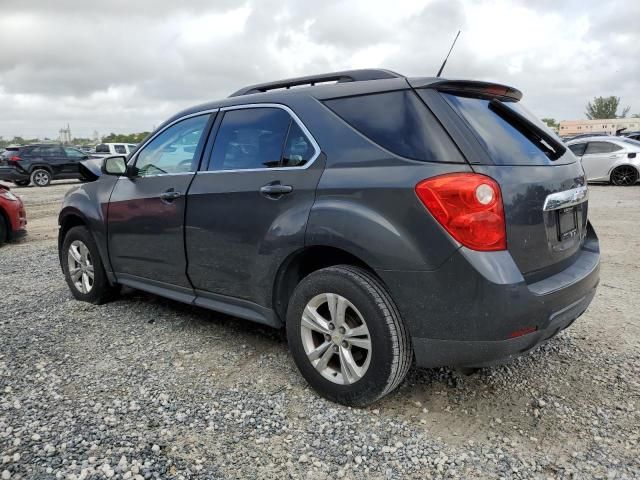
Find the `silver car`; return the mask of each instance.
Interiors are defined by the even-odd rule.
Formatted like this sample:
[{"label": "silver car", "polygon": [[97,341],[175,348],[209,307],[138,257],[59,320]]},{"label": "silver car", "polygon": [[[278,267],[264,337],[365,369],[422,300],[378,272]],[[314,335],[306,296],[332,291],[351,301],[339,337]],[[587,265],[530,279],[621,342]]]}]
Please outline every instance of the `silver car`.
[{"label": "silver car", "polygon": [[567,142],[567,147],[581,160],[588,182],[609,182],[614,185],[625,186],[635,185],[640,177],[640,142],[625,137],[603,136],[595,136],[577,139]]}]

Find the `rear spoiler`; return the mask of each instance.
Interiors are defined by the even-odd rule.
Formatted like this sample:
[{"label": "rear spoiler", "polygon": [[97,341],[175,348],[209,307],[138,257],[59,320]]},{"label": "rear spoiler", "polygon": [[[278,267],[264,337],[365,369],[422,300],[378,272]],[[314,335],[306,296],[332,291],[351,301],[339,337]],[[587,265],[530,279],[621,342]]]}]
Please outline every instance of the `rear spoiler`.
[{"label": "rear spoiler", "polygon": [[504,101],[517,101],[521,100],[523,95],[521,91],[509,86],[488,82],[464,80],[442,80],[435,78],[430,78],[426,79],[409,79],[410,85],[414,88],[431,88],[439,91],[458,95],[475,97],[488,99],[497,98]]}]

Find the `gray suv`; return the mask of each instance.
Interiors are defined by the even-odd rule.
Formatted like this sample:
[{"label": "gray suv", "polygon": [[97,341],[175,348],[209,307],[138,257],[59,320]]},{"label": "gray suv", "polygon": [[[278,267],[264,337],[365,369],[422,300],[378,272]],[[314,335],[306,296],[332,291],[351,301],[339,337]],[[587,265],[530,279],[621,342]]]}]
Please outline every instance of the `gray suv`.
[{"label": "gray suv", "polygon": [[594,296],[599,277],[599,243],[587,216],[588,191],[582,166],[557,137],[523,106],[518,89],[485,82],[406,77],[387,70],[355,70],[267,83],[243,88],[228,98],[185,110],[166,121],[129,157],[105,158],[99,180],[79,187],[66,196],[59,217],[59,250],[61,265],[72,293],[76,299],[99,304],[113,297],[122,285],[286,330],[290,349],[302,376],[324,397],[347,405],[366,406],[398,387],[413,362],[419,367],[489,365],[527,351],[566,328],[585,311]]}]

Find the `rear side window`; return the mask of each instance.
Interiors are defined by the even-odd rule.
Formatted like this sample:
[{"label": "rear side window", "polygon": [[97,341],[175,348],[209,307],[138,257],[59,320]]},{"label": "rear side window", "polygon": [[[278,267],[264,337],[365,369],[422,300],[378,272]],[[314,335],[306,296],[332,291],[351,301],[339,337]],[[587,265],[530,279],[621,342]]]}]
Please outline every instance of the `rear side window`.
[{"label": "rear side window", "polygon": [[435,117],[414,92],[407,90],[333,99],[325,101],[325,105],[358,131],[379,145],[397,155],[416,160],[464,163],[464,159]]},{"label": "rear side window", "polygon": [[282,109],[265,107],[234,110],[226,111],[217,134],[211,156],[210,169],[221,170],[239,170],[272,168],[280,166],[285,141],[292,120],[289,114]]},{"label": "rear side window", "polygon": [[567,147],[577,156],[581,156],[584,154],[587,144],[585,143],[580,143],[576,144],[570,145]]},{"label": "rear side window", "polygon": [[109,146],[105,144],[100,144],[96,146],[95,151],[97,153],[110,153]]},{"label": "rear side window", "polygon": [[125,154],[127,153],[126,149],[124,145],[114,145],[114,149],[115,153],[121,154]]},{"label": "rear side window", "polygon": [[87,155],[85,153],[81,151],[74,148],[65,147],[64,150],[65,152],[67,157],[72,158],[83,158]]},{"label": "rear side window", "polygon": [[622,149],[622,147],[618,145],[614,144],[610,142],[589,142],[584,155],[594,154],[598,154],[609,153]]},{"label": "rear side window", "polygon": [[[449,104],[466,122],[471,128],[479,142],[483,145],[496,165],[548,165],[559,162],[550,159],[541,148],[529,139],[513,125],[489,108],[489,100],[482,98],[466,97],[444,93],[442,95]],[[502,102],[510,109],[521,115],[541,129],[556,138],[555,134],[551,131],[519,102]]]},{"label": "rear side window", "polygon": [[283,154],[282,165],[284,167],[297,167],[306,165],[313,157],[315,153],[315,149],[308,137],[304,133],[299,125],[294,121],[292,121],[289,130]]},{"label": "rear side window", "polygon": [[45,158],[59,156],[64,156],[61,148],[56,146],[42,146],[38,147],[34,147],[30,152],[31,156],[41,157]]}]

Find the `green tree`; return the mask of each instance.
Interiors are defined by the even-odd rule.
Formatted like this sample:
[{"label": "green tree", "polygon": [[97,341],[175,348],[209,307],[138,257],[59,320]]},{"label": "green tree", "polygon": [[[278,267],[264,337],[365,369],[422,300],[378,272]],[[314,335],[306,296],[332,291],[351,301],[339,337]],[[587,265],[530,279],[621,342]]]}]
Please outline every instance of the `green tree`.
[{"label": "green tree", "polygon": [[588,119],[602,119],[625,118],[631,107],[624,107],[621,115],[617,115],[618,108],[620,104],[620,97],[610,96],[608,97],[595,97],[593,102],[588,102],[586,106],[586,111],[585,113]]},{"label": "green tree", "polygon": [[542,118],[542,122],[543,122],[549,127],[553,129],[559,129],[559,125],[554,118]]}]

